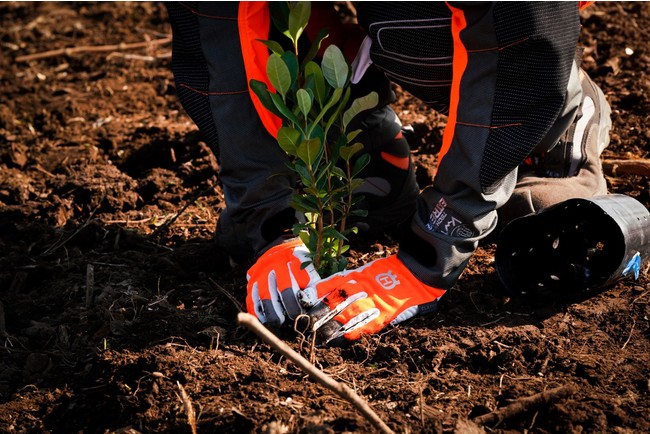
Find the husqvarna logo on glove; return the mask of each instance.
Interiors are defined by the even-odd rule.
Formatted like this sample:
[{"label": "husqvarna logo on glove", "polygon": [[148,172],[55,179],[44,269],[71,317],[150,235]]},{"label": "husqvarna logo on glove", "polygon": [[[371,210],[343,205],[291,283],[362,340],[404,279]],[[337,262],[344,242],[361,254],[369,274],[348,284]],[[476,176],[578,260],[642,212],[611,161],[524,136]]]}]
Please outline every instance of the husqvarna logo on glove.
[{"label": "husqvarna logo on glove", "polygon": [[397,279],[397,275],[393,273],[390,269],[388,272],[379,274],[375,278],[377,282],[384,290],[390,290],[401,283]]}]

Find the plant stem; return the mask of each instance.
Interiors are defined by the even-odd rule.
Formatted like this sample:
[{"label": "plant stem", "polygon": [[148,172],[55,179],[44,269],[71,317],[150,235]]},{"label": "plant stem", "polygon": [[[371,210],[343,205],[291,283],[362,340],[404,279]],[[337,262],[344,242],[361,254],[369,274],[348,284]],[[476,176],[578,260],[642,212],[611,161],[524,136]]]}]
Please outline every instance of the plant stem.
[{"label": "plant stem", "polygon": [[[330,160],[331,154],[330,156],[329,142],[327,139],[327,131],[325,131],[324,150],[325,162],[327,185],[327,193],[332,191],[331,181]],[[330,213],[330,226],[335,227],[334,208],[333,202],[330,196],[327,201],[328,203],[328,210]]]},{"label": "plant stem", "polygon": [[[322,245],[323,241],[322,237],[323,229],[323,216],[324,206],[321,198],[319,194],[317,194],[316,197],[318,209],[318,213],[316,216],[316,220],[317,242],[315,255],[313,257],[313,264],[316,270],[320,272],[320,266],[323,246]],[[313,185],[316,187],[317,183],[315,174],[310,164],[306,165]]]},{"label": "plant stem", "polygon": [[[343,211],[340,224],[340,233],[344,235],[346,227],[347,217],[352,207],[353,192],[352,187],[352,180],[350,163],[348,160],[346,163],[346,171],[348,186],[348,193],[347,202]],[[344,240],[340,238],[337,253],[337,260],[340,255],[339,251],[340,252],[343,248]]]}]

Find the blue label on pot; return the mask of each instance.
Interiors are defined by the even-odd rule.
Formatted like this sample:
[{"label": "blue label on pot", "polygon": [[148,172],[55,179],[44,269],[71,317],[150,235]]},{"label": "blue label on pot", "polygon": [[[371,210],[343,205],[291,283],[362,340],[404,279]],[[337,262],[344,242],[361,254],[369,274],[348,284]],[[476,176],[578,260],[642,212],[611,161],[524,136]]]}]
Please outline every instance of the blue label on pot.
[{"label": "blue label on pot", "polygon": [[641,267],[641,257],[639,252],[638,251],[628,263],[622,273],[623,276],[627,275],[630,271],[634,271],[635,280],[638,280]]}]

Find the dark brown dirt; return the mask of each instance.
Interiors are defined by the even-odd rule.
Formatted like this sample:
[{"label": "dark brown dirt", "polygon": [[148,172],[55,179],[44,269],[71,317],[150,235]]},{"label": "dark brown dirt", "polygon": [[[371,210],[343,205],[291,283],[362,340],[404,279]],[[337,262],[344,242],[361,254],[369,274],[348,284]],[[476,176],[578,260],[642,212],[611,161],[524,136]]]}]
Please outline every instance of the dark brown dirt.
[{"label": "dark brown dirt", "polygon": [[[103,433],[191,433],[179,386],[183,386],[197,414],[197,432],[332,432],[373,432],[369,423],[348,404],[308,379],[294,366],[234,322],[245,295],[244,268],[230,268],[224,254],[215,250],[210,237],[223,205],[216,162],[175,98],[168,43],[138,49],[64,54],[30,62],[16,61],[18,56],[61,48],[139,42],[163,38],[171,32],[161,3],[6,3],[0,5],[0,299],[4,318],[0,317],[0,432]],[[650,432],[650,295],[647,274],[575,301],[535,303],[508,296],[500,286],[493,264],[494,244],[481,246],[457,286],[444,297],[439,315],[417,319],[344,348],[316,349],[317,366],[360,393],[393,429],[400,432],[469,432],[465,420],[542,391],[565,385],[576,387],[574,394],[506,420],[488,432],[577,433]],[[650,2],[602,3],[584,10],[582,44],[586,47],[585,68],[604,90],[613,107],[614,132],[604,158],[648,158],[650,126]],[[414,124],[422,139],[414,150],[420,184],[429,183],[445,120],[403,92],[395,106],[405,124]],[[608,176],[610,191],[627,194],[650,206],[648,176]],[[351,261],[358,264],[394,251],[396,242],[388,235],[376,241],[356,243]],[[291,331],[279,333],[295,348],[306,352]]]}]

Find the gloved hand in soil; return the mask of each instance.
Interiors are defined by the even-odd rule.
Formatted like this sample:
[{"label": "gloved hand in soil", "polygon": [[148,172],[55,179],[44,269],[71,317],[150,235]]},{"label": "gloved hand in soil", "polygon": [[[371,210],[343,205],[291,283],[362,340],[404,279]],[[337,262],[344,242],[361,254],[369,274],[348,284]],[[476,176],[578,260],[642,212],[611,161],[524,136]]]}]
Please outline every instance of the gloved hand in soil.
[{"label": "gloved hand in soil", "polygon": [[343,338],[350,340],[358,339],[362,334],[374,334],[389,325],[394,325],[418,314],[426,314],[436,311],[438,301],[446,291],[426,285],[417,279],[395,255],[375,260],[355,270],[347,270],[322,280],[307,288],[297,296],[304,306],[314,306],[307,314],[311,317],[312,325],[311,329],[317,334],[317,340],[323,344],[343,342]]},{"label": "gloved hand in soil", "polygon": [[297,300],[297,295],[301,290],[318,281],[320,277],[312,264],[303,267],[303,264],[310,261],[307,248],[299,239],[295,238],[274,246],[262,254],[248,271],[247,276],[247,297],[246,302],[248,312],[254,315],[264,324],[274,327],[280,326],[288,319],[293,320],[304,311]]}]

